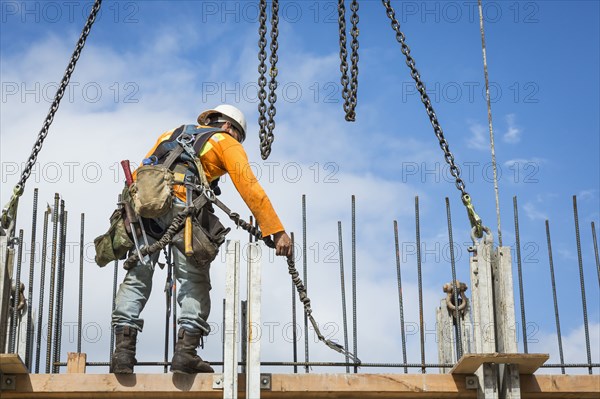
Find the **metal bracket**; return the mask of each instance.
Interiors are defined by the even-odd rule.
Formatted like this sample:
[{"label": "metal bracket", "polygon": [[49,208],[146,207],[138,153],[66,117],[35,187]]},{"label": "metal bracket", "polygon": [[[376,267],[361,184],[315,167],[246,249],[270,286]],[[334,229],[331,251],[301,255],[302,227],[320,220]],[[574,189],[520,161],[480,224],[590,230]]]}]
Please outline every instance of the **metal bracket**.
[{"label": "metal bracket", "polygon": [[16,390],[16,379],[15,375],[11,375],[5,374],[0,373],[0,391]]},{"label": "metal bracket", "polygon": [[477,376],[473,375],[469,375],[471,376],[466,376],[465,380],[466,382],[466,389],[471,390],[477,390],[479,386],[478,380]]},{"label": "metal bracket", "polygon": [[[272,373],[260,373],[260,389],[262,390],[271,391],[272,387]],[[224,389],[224,382],[222,374],[214,374],[213,379],[212,388],[221,390]]]},{"label": "metal bracket", "polygon": [[261,373],[260,378],[260,389],[262,390],[266,390],[271,391],[272,387],[272,374],[270,373]]},{"label": "metal bracket", "polygon": [[213,381],[212,388],[215,389],[220,389],[222,390],[224,386],[223,379],[223,375],[221,374],[214,374],[213,377]]}]

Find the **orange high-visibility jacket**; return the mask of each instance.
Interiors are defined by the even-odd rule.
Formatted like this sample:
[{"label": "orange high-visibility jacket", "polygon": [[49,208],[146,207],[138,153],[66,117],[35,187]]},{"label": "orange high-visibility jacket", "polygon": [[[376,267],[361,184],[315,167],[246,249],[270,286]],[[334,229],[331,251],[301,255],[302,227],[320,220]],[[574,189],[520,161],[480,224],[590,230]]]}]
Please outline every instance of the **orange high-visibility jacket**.
[{"label": "orange high-visibility jacket", "polygon": [[[264,237],[285,230],[270,201],[254,174],[249,164],[246,152],[241,144],[227,133],[215,133],[201,149],[199,156],[208,181],[211,182],[221,176],[228,173],[234,185],[244,201],[255,217]],[[154,152],[160,143],[169,138],[176,129],[161,134],[154,146],[145,157],[150,157]],[[185,186],[177,184],[173,187],[175,195],[185,202]]]}]

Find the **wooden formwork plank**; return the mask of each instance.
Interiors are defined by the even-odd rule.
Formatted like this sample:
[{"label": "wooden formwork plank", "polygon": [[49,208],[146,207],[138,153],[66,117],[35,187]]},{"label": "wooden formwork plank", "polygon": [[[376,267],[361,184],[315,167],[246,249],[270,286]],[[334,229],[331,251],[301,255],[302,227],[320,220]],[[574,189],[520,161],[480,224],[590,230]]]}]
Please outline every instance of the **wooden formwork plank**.
[{"label": "wooden formwork plank", "polygon": [[486,363],[507,364],[514,364],[519,365],[519,370],[521,375],[532,374],[549,359],[549,354],[543,354],[493,353],[483,353],[481,354],[464,354],[461,358],[450,371],[451,374],[474,374],[482,364]]},{"label": "wooden formwork plank", "polygon": [[21,358],[18,354],[14,354],[0,354],[0,371],[4,374],[24,374],[28,373],[28,370]]},{"label": "wooden formwork plank", "polygon": [[67,362],[67,373],[86,373],[86,365],[87,357],[86,353],[81,353],[69,352]]},{"label": "wooden formwork plank", "polygon": [[[126,375],[104,374],[26,374],[16,376],[16,391],[2,391],[2,399],[21,398],[173,398],[222,398],[223,390],[213,388],[213,374],[186,375],[182,374],[138,374]],[[260,392],[262,398],[302,399],[343,398],[348,399],[361,398],[476,398],[476,390],[466,389],[465,376],[444,374],[275,374],[272,377],[272,390]],[[521,375],[522,398],[560,398],[597,399],[600,394],[600,375]]]}]

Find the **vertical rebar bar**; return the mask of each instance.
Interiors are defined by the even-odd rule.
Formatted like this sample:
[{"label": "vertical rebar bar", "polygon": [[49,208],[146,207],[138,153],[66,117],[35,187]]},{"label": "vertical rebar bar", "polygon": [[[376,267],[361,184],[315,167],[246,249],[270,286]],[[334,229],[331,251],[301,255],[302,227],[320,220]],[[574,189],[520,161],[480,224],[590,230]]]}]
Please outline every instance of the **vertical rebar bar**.
[{"label": "vertical rebar bar", "polygon": [[514,195],[513,200],[514,219],[515,229],[516,249],[517,261],[518,279],[519,291],[521,318],[523,339],[524,353],[528,353],[528,347],[527,336],[526,332],[527,328],[525,311],[524,294],[523,283],[522,270],[521,253],[520,236],[519,225],[518,210],[517,197]]},{"label": "vertical rebar bar", "polygon": [[171,262],[171,248],[169,245],[165,250],[166,263],[167,269],[167,276],[165,286],[165,298],[166,302],[165,315],[165,332],[164,355],[164,373],[168,373],[168,368],[167,364],[169,355],[169,341],[170,329],[171,307],[172,283],[173,279],[172,276],[172,272],[173,266]]},{"label": "vertical rebar bar", "polygon": [[224,374],[225,366],[225,355],[224,357],[225,349],[225,316],[226,310],[225,312],[226,306],[226,298],[223,298],[222,309],[222,335],[221,333],[222,343],[221,347],[222,351],[222,371]]},{"label": "vertical rebar bar", "polygon": [[[112,358],[114,349],[115,341],[115,334],[114,327],[112,324],[112,316],[116,307],[117,282],[118,278],[118,265],[119,261],[115,260],[113,264],[113,283],[112,298],[111,315],[111,319],[109,324],[110,328],[109,357],[109,372],[112,365]],[[122,194],[119,194],[117,204],[118,208],[121,209],[123,205],[122,200]]]},{"label": "vertical rebar bar", "polygon": [[421,362],[422,366],[420,371],[424,374],[426,372],[425,363],[424,331],[423,304],[422,281],[422,271],[421,248],[420,225],[419,196],[415,196],[415,211],[416,233],[417,259],[418,285],[419,318],[420,340]]},{"label": "vertical rebar bar", "polygon": [[19,231],[18,244],[19,247],[17,260],[16,271],[14,281],[15,285],[15,289],[13,297],[13,303],[12,316],[11,331],[9,345],[9,353],[17,353],[17,336],[20,316],[18,307],[20,298],[20,286],[21,284],[20,279],[22,263],[23,241],[23,231],[21,228]]},{"label": "vertical rebar bar", "polygon": [[45,286],[45,272],[47,249],[48,223],[51,210],[48,204],[44,215],[43,236],[42,243],[41,268],[40,271],[40,286],[38,304],[38,313],[37,336],[36,345],[35,368],[35,374],[39,373],[41,353],[42,328],[43,318],[44,292]]},{"label": "vertical rebar bar", "polygon": [[[560,360],[560,364],[563,365],[564,361],[560,324],[558,304],[554,269],[553,260],[551,241],[549,222],[547,219],[545,222],[548,253],[551,282],[554,305],[556,327],[558,343]],[[565,368],[561,367],[562,374],[565,374]]]},{"label": "vertical rebar bar", "polygon": [[[255,223],[253,221],[253,217],[251,214],[249,217],[249,223],[251,226]],[[254,236],[249,231],[249,242],[252,243],[254,238]]]},{"label": "vertical rebar bar", "polygon": [[54,346],[52,360],[53,358],[53,366],[52,364],[53,373],[59,373],[59,366],[55,365],[60,359],[60,355],[62,324],[62,313],[64,285],[64,275],[66,246],[66,235],[67,213],[65,210],[65,201],[61,199],[59,223],[60,222],[59,252],[58,259],[58,270],[56,288],[56,300],[54,338]]},{"label": "vertical rebar bar", "polygon": [[[342,309],[343,322],[344,342],[344,349],[348,352],[348,336],[347,313],[346,306],[345,283],[344,273],[343,254],[342,225],[340,220],[338,221],[338,232],[339,250],[340,272],[341,289]],[[345,356],[346,366],[346,373],[350,373],[349,362],[349,357],[347,352]]]},{"label": "vertical rebar bar", "polygon": [[52,214],[53,230],[52,244],[51,263],[50,283],[49,292],[48,318],[47,329],[46,352],[46,375],[51,372],[52,337],[54,302],[54,294],[56,274],[57,249],[58,231],[58,220],[59,194],[55,193],[53,210]]},{"label": "vertical rebar bar", "polygon": [[449,240],[452,280],[453,297],[455,309],[455,326],[456,342],[457,360],[462,357],[462,336],[459,313],[458,293],[457,284],[455,263],[453,235],[452,230],[452,225],[450,205],[448,196],[445,199],[447,216],[448,234]]},{"label": "vertical rebar bar", "polygon": [[80,268],[79,273],[79,283],[78,314],[78,319],[77,342],[77,353],[81,353],[82,332],[83,296],[84,270],[84,240],[85,218],[85,214],[81,212],[80,219],[80,255],[79,264]]},{"label": "vertical rebar bar", "polygon": [[115,260],[113,264],[113,281],[112,300],[111,315],[110,330],[110,334],[109,363],[112,364],[112,358],[114,349],[115,335],[114,327],[112,324],[112,315],[116,307],[117,282],[118,280],[118,267],[119,261]]},{"label": "vertical rebar bar", "polygon": [[26,327],[27,334],[26,343],[25,360],[27,368],[30,370],[32,369],[32,352],[33,330],[31,323],[32,323],[33,295],[34,275],[34,271],[36,247],[37,223],[38,199],[38,188],[35,188],[33,198],[32,224],[31,237],[30,264],[29,266],[28,297],[27,304],[28,308],[27,315],[27,329]]},{"label": "vertical rebar bar", "polygon": [[[401,272],[400,253],[398,231],[398,224],[396,220],[394,220],[394,230],[395,244],[396,258],[397,280],[398,287],[399,307],[400,314],[401,334],[403,362],[406,366],[407,363],[406,352],[406,342],[404,317],[403,298],[402,285]],[[404,373],[407,374],[408,372],[408,367],[404,366]]]},{"label": "vertical rebar bar", "polygon": [[[351,242],[352,246],[351,250],[352,256],[352,297],[353,319],[353,353],[356,359],[358,358],[357,343],[357,303],[356,296],[357,292],[356,287],[356,214],[355,210],[356,208],[356,204],[355,195],[352,195],[351,200]],[[358,367],[355,363],[354,369],[354,373],[358,373]]]},{"label": "vertical rebar bar", "polygon": [[243,300],[241,302],[240,316],[241,315],[240,319],[241,327],[241,373],[245,375],[247,367],[247,337],[248,339],[247,332],[247,311],[248,307],[247,305],[247,301]]},{"label": "vertical rebar bar", "polygon": [[596,267],[597,269],[598,281],[600,287],[600,259],[597,239],[595,226],[594,222],[591,222],[592,236],[593,240],[593,244],[595,255]]},{"label": "vertical rebar bar", "polygon": [[[302,196],[302,219],[303,241],[303,277],[306,293],[308,289],[307,274],[307,228],[306,205],[306,196],[304,193]],[[309,350],[308,341],[309,343],[308,334],[309,336],[308,327],[308,319],[306,309],[304,309],[304,313],[305,349],[305,362],[309,362]],[[309,366],[305,364],[305,373],[309,373]]]},{"label": "vertical rebar bar", "polygon": [[172,321],[172,345],[173,345],[172,349],[174,354],[177,338],[177,270],[174,269],[173,279],[172,292],[172,316],[173,314]]},{"label": "vertical rebar bar", "polygon": [[[577,200],[575,195],[573,195],[573,207],[575,227],[579,269],[582,304],[586,345],[587,359],[589,366],[592,362],[591,355],[589,331],[587,308],[585,289],[583,265],[579,225],[578,214]],[[590,376],[592,373],[592,368],[591,365],[588,369]]]},{"label": "vertical rebar bar", "polygon": [[[296,300],[295,284],[292,280],[291,285],[292,312],[293,333],[292,331],[293,337],[293,362],[296,363],[298,358],[297,349],[297,323]],[[296,260],[295,255],[295,239],[294,234],[295,233],[291,232],[292,252],[292,256],[294,260]],[[293,367],[294,373],[298,373],[298,366],[295,364]]]}]

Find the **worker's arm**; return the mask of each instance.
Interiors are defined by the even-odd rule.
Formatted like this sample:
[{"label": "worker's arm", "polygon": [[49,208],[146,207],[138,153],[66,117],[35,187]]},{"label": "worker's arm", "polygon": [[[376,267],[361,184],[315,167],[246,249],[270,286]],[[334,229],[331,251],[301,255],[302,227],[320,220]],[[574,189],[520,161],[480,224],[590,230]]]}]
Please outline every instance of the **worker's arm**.
[{"label": "worker's arm", "polygon": [[277,255],[287,255],[291,254],[291,241],[285,230],[270,201],[254,174],[249,164],[247,156],[242,146],[231,137],[224,135],[226,138],[218,143],[222,148],[222,159],[224,168],[229,174],[236,189],[255,217],[259,225],[264,236],[273,235],[276,248]]}]

